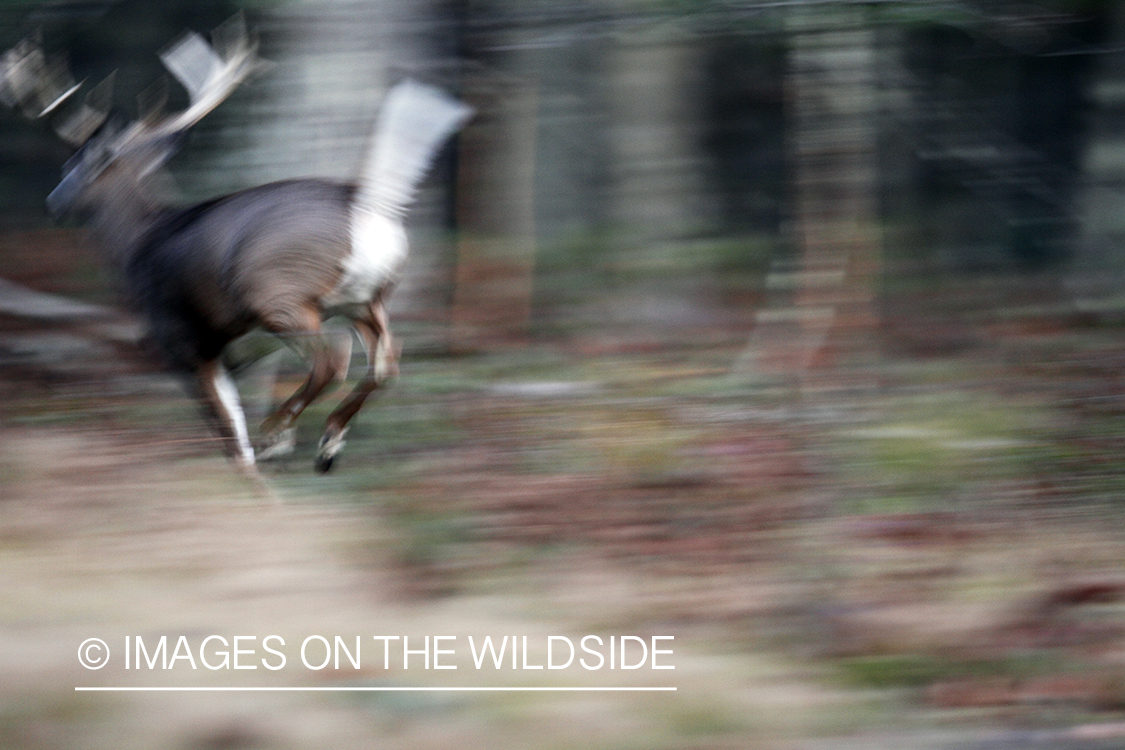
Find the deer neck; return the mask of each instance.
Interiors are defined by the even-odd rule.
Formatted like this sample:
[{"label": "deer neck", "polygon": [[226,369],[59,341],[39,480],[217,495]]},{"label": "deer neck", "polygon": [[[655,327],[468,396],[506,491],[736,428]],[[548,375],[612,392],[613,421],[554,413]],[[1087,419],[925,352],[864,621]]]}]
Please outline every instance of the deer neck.
[{"label": "deer neck", "polygon": [[96,238],[109,254],[113,262],[119,266],[125,266],[150,233],[158,218],[168,207],[167,203],[161,200],[149,184],[144,183],[116,186],[109,198],[98,203],[94,209],[91,227]]}]

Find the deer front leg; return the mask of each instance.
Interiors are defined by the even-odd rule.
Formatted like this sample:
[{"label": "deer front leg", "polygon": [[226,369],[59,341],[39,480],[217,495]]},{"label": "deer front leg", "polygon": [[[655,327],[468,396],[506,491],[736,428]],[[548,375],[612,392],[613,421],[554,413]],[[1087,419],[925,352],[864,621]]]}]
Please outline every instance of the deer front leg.
[{"label": "deer front leg", "polygon": [[265,420],[261,428],[262,435],[259,446],[259,458],[266,460],[291,453],[295,445],[295,422],[302,412],[332,383],[343,379],[346,375],[351,352],[351,338],[346,336],[334,338],[320,331],[319,316],[313,310],[303,317],[303,330],[283,329],[274,331],[282,335],[293,334],[292,346],[301,352],[310,364],[310,372],[302,386],[292,395],[269,417]]},{"label": "deer front leg", "polygon": [[378,300],[370,305],[366,316],[355,319],[354,323],[366,350],[368,363],[364,378],[357,384],[349,395],[327,418],[325,430],[320,440],[315,466],[321,472],[328,472],[344,446],[349,423],[372,392],[381,387],[398,374],[396,346],[390,333],[385,306]]},{"label": "deer front leg", "polygon": [[242,472],[251,477],[257,477],[254,451],[250,443],[246,422],[236,386],[218,359],[203,362],[197,369],[196,374],[200,398],[210,419],[222,438],[224,450],[231,455]]}]

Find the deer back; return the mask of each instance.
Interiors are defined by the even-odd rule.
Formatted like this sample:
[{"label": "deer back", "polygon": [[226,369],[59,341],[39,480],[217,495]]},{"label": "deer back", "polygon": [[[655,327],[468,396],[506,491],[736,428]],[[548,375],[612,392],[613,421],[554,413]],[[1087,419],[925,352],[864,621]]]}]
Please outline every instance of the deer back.
[{"label": "deer back", "polygon": [[[304,308],[321,306],[321,301],[339,282],[350,247],[347,212],[355,189],[350,185],[326,180],[304,179],[266,184],[184,209],[164,211],[124,264],[125,278],[132,298],[153,322],[153,334],[164,347],[173,349],[178,364],[189,365],[200,358],[215,356],[227,342],[257,325],[276,330],[285,329]],[[188,340],[200,341],[199,351],[185,351],[193,347]]]}]

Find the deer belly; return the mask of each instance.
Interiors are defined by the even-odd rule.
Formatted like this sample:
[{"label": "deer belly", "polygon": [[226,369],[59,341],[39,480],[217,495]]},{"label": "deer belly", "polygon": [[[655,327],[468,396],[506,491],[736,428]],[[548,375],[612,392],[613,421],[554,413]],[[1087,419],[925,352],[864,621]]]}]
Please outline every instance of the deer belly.
[{"label": "deer belly", "polygon": [[351,252],[341,261],[343,273],[335,288],[323,300],[324,307],[329,308],[368,303],[375,297],[376,293],[396,280],[407,255],[407,239],[403,225],[398,221],[370,211],[355,209],[351,218]]}]

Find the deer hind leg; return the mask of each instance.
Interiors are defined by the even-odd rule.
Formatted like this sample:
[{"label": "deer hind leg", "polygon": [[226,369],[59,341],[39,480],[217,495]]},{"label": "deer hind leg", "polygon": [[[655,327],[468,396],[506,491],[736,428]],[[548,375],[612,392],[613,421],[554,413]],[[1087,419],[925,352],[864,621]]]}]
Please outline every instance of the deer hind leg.
[{"label": "deer hind leg", "polygon": [[328,472],[344,445],[349,423],[372,392],[383,386],[398,374],[396,345],[390,332],[386,311],[380,298],[371,303],[365,315],[354,320],[355,327],[366,350],[368,363],[364,376],[345,399],[327,418],[325,430],[320,440],[315,466],[321,472]]},{"label": "deer hind leg", "polygon": [[289,338],[291,343],[310,364],[310,372],[302,386],[292,395],[262,424],[259,457],[264,460],[291,453],[295,444],[295,422],[302,412],[323,393],[328,386],[343,379],[346,375],[351,352],[351,337],[332,337],[321,330],[319,313],[313,308],[306,308],[298,315],[272,320],[269,325],[270,331]]},{"label": "deer hind leg", "polygon": [[197,384],[201,399],[212,422],[216,427],[223,440],[224,450],[233,457],[240,469],[249,476],[256,477],[255,456],[250,442],[245,418],[236,386],[220,362],[215,359],[203,362],[196,368]]}]

